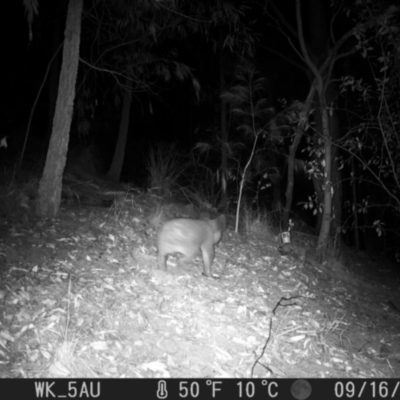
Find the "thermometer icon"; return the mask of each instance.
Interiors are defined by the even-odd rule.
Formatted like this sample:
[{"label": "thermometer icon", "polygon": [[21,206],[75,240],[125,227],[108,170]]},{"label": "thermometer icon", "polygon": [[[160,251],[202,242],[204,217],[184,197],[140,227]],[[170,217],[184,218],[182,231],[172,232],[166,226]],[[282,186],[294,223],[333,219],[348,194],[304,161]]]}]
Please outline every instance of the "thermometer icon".
[{"label": "thermometer icon", "polygon": [[168,394],[166,387],[166,381],[164,380],[160,380],[158,383],[157,397],[160,399],[163,399],[167,398]]}]

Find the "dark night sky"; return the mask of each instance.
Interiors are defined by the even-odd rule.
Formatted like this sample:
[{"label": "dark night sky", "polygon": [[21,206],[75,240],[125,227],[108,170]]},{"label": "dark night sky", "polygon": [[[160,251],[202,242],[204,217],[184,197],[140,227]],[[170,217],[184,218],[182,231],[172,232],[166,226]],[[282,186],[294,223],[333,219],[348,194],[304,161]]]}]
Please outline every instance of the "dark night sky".
[{"label": "dark night sky", "polygon": [[17,1],[8,3],[9,9],[3,16],[7,15],[7,19],[13,23],[7,25],[7,33],[3,32],[2,39],[2,48],[5,56],[3,60],[2,67],[5,74],[4,84],[3,88],[6,100],[7,117],[13,109],[16,111],[24,101],[24,99],[30,91],[29,83],[31,74],[30,71],[29,53],[31,50],[28,39],[28,27],[24,15],[24,11],[22,6],[22,2]]}]

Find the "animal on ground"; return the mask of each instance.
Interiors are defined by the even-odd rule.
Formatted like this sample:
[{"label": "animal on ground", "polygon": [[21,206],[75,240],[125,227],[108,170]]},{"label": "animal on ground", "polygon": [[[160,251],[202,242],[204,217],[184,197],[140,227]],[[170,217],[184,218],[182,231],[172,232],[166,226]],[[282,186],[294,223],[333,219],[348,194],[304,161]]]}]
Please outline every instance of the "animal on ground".
[{"label": "animal on ground", "polygon": [[201,252],[204,268],[204,274],[208,277],[212,277],[211,268],[215,254],[214,247],[221,239],[226,226],[226,220],[224,214],[215,219],[197,220],[184,218],[174,219],[167,222],[162,226],[158,234],[157,246],[158,248],[158,262],[159,268],[166,269],[168,256],[172,254],[180,253],[184,256],[179,262],[186,263],[194,259]]}]

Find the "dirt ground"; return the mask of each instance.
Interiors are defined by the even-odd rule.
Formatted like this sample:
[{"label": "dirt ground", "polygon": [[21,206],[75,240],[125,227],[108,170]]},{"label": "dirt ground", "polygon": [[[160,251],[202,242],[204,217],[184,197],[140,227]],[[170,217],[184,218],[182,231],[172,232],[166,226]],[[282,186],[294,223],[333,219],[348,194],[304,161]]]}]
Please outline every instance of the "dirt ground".
[{"label": "dirt ground", "polygon": [[253,234],[237,236],[229,227],[216,250],[212,279],[203,276],[201,259],[187,267],[179,267],[178,258],[170,257],[167,272],[156,268],[156,230],[150,223],[151,200],[139,194],[109,208],[63,205],[58,218],[44,221],[31,218],[15,222],[0,221],[0,377],[133,377],[179,377],[294,378],[308,377],[365,378],[400,377],[400,269],[366,255],[347,249],[342,262],[332,260],[321,266],[306,252],[316,238],[294,232],[291,254],[281,255],[276,243]]}]

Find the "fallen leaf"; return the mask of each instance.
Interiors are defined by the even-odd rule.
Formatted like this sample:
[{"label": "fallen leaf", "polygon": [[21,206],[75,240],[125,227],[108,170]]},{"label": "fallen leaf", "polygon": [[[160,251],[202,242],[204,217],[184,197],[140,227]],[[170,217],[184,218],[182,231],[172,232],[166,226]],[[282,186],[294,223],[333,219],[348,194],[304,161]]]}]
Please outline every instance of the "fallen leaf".
[{"label": "fallen leaf", "polygon": [[296,342],[297,342],[304,339],[305,337],[305,335],[297,335],[299,336],[294,336],[289,339],[289,341],[293,343]]}]

